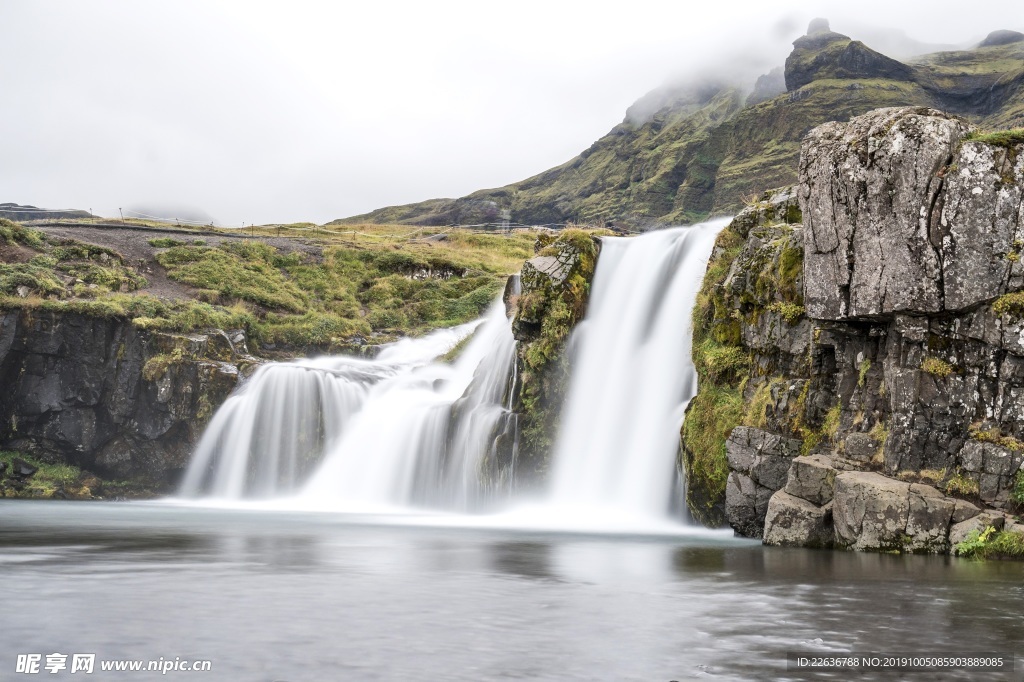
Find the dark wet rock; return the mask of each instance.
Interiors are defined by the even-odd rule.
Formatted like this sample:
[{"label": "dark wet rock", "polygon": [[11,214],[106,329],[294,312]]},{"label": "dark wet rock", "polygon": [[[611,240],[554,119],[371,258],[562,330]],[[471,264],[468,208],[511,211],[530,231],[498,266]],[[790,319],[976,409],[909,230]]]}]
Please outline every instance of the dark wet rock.
[{"label": "dark wet rock", "polygon": [[[53,462],[65,462],[112,479],[138,482],[162,491],[170,489],[185,466],[192,447],[210,417],[239,381],[238,363],[256,361],[247,355],[244,333],[237,330],[229,333],[217,330],[201,334],[168,334],[137,329],[125,320],[91,317],[79,314],[38,311],[12,311],[0,315],[0,383],[6,388],[0,397],[0,446]],[[72,495],[84,496],[81,484]]]},{"label": "dark wet rock", "polygon": [[30,477],[38,471],[38,468],[32,465],[21,458],[13,458],[11,463],[12,475],[22,479]]}]

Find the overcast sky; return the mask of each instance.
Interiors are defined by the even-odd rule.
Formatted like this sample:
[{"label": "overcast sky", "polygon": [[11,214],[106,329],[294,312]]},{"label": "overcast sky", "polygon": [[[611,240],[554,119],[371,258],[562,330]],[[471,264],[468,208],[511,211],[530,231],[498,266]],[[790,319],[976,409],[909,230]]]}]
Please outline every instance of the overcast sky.
[{"label": "overcast sky", "polygon": [[467,193],[516,181],[568,160],[623,119],[626,108],[644,93],[671,80],[725,64],[748,72],[780,64],[813,16],[829,17],[833,29],[860,38],[872,19],[924,43],[967,43],[997,28],[1024,29],[1018,2],[963,1],[899,2],[692,2],[633,0],[626,2],[429,2],[180,1],[173,2],[1,0],[0,200],[53,208],[76,207],[116,216],[118,207],[149,207],[168,212],[201,211],[223,224],[311,220],[322,222],[384,206]]}]

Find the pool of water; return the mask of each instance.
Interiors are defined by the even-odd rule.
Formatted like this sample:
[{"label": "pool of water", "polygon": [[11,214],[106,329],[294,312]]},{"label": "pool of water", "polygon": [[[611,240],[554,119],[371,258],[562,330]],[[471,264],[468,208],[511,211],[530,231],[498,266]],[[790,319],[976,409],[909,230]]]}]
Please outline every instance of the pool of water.
[{"label": "pool of water", "polygon": [[[379,680],[552,680],[811,679],[806,672],[787,671],[786,652],[1014,653],[1024,644],[1024,564],[770,548],[715,532],[605,533],[521,529],[412,514],[367,515],[248,509],[207,509],[155,503],[88,503],[0,501],[0,679]],[[210,660],[211,672],[124,672],[83,674],[15,674],[17,655],[95,653],[97,660]],[[819,673],[815,679],[1022,679],[1020,659],[1015,673]]]}]

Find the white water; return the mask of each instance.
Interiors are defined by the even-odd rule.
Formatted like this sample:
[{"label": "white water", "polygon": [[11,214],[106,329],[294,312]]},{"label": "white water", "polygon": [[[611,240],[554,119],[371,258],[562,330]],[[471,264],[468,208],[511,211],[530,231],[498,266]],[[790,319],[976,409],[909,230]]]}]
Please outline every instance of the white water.
[{"label": "white water", "polygon": [[[514,343],[503,305],[497,300],[483,321],[391,345],[373,360],[337,357],[264,366],[214,417],[196,452],[181,490],[184,496],[223,500],[278,498],[273,507],[370,512],[423,508],[471,512],[513,492],[515,446],[506,442],[505,463],[496,466],[496,434],[514,432],[514,416],[510,411]],[[690,357],[691,311],[715,237],[727,220],[661,231],[639,237],[604,239],[586,318],[573,335],[570,386],[553,457],[550,487],[542,502],[491,517],[495,525],[594,530],[664,530],[676,475],[674,465],[683,410],[697,388]],[[454,365],[433,361],[477,327],[475,334]],[[472,523],[467,517],[448,517],[446,523]]]},{"label": "white water", "polygon": [[608,238],[603,241],[586,319],[577,331],[576,350],[571,366],[571,381],[555,449],[551,503],[563,507],[605,509],[612,518],[619,513],[641,516],[665,517],[675,481],[675,459],[684,409],[696,391],[697,379],[691,359],[691,314],[716,234],[729,221],[720,220],[689,227],[658,231],[636,238]]},{"label": "white water", "polygon": [[[392,344],[371,360],[340,356],[265,365],[218,410],[197,447],[181,487],[182,496],[228,499],[274,497],[298,493],[312,500],[321,499],[387,505],[435,502],[439,498],[451,499],[456,506],[469,504],[477,494],[476,466],[490,443],[490,434],[504,410],[501,405],[512,360],[513,340],[500,300],[483,320]],[[455,365],[431,362],[480,327]],[[448,418],[458,401],[458,418]]]}]

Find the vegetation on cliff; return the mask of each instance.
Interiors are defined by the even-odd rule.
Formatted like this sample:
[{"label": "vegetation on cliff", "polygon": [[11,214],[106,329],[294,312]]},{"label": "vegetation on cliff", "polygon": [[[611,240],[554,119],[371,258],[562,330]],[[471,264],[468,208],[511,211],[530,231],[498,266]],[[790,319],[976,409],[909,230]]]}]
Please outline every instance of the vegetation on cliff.
[{"label": "vegetation on cliff", "polygon": [[527,470],[540,475],[546,468],[556,427],[559,407],[567,387],[568,373],[564,353],[565,345],[572,330],[585,314],[599,249],[594,233],[579,229],[570,229],[562,232],[557,239],[538,242],[538,256],[524,264],[513,329],[518,340],[517,355],[519,386],[515,407],[520,416],[519,458]]},{"label": "vegetation on cliff", "polygon": [[[773,388],[780,381],[764,375],[765,367],[753,368],[751,354],[744,340],[743,325],[757,325],[763,316],[776,317],[776,325],[793,326],[803,317],[802,291],[799,284],[802,273],[802,248],[795,244],[792,224],[800,221],[800,215],[789,190],[767,192],[740,214],[719,234],[693,310],[693,360],[700,379],[698,393],[689,404],[681,432],[681,466],[686,474],[688,508],[694,517],[712,526],[723,522],[722,502],[729,470],[725,442],[736,425],[763,426]],[[803,407],[798,399],[787,416],[795,429],[803,428]]]}]

